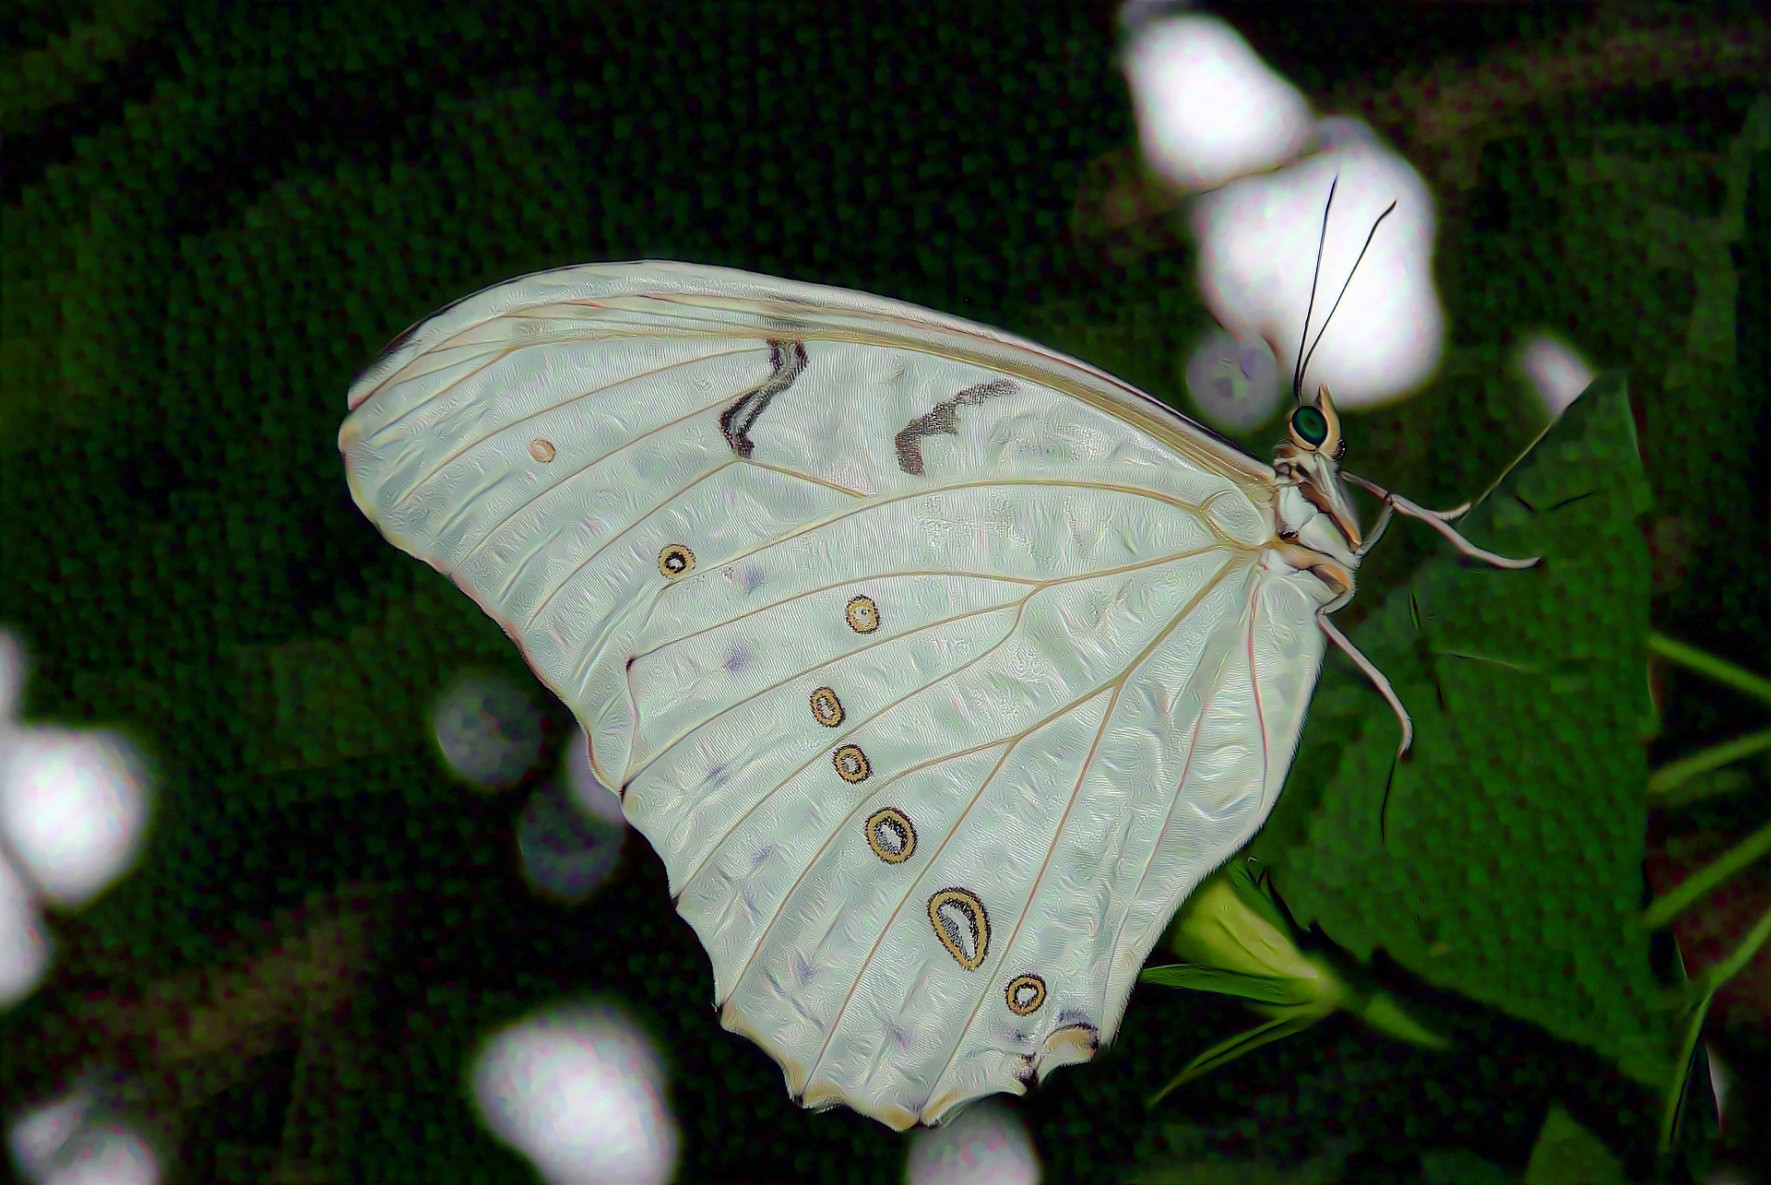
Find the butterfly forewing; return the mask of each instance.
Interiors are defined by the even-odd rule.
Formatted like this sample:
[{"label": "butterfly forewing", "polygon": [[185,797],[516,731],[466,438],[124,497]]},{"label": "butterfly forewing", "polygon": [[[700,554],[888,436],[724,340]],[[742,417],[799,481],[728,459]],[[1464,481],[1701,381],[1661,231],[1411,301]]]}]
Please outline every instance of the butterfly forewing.
[{"label": "butterfly forewing", "polygon": [[1260,826],[1283,781],[1322,653],[1312,615],[1332,594],[1314,576],[1262,563],[1273,534],[1272,472],[1096,370],[990,330],[863,295],[685,265],[610,265],[534,275],[461,302],[413,331],[355,385],[341,442],[355,499],[393,542],[451,575],[518,643],[539,676],[575,710],[591,739],[594,766],[665,861],[679,908],[709,950],[723,1022],[769,1050],[807,1105],[847,1104],[900,1128],[1085,1057],[1114,1033],[1139,966],[1182,897]]}]

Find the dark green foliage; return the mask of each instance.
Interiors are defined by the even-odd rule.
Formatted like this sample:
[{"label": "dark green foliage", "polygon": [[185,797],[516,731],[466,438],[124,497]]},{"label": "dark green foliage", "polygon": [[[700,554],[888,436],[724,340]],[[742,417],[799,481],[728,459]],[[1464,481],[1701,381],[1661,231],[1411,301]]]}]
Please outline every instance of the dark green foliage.
[{"label": "dark green foliage", "polygon": [[1413,973],[1593,1049],[1650,1085],[1667,1079],[1667,1025],[1654,1009],[1646,936],[1638,922],[1646,815],[1644,745],[1653,728],[1642,664],[1647,626],[1647,558],[1638,523],[1648,499],[1621,376],[1602,378],[1460,524],[1467,538],[1504,555],[1543,557],[1539,568],[1522,572],[1491,569],[1445,552],[1385,599],[1352,636],[1411,709],[1417,736],[1408,760],[1394,764],[1395,718],[1350,663],[1330,657],[1285,795],[1251,853],[1271,864],[1275,887],[1301,925],[1315,925],[1363,961],[1378,947]]},{"label": "dark green foliage", "polygon": [[[1557,1106],[1569,1131],[1642,1173],[1655,1164],[1662,1110],[1680,1082],[1675,1015],[1660,995],[1639,917],[1645,816],[1643,743],[1652,725],[1641,658],[1647,626],[1647,563],[1638,523],[1649,502],[1622,375],[1601,377],[1459,525],[1472,541],[1506,555],[1543,557],[1539,569],[1501,572],[1444,552],[1383,600],[1352,638],[1389,677],[1415,720],[1411,759],[1395,764],[1396,722],[1388,707],[1350,663],[1330,657],[1284,797],[1250,850],[1299,924],[1338,958],[1353,957],[1416,1018],[1453,1045],[1443,1052],[1407,1047],[1340,1019],[1262,1056],[1212,1072],[1229,1082],[1271,1076],[1300,1061],[1293,1098],[1300,1130],[1363,1073],[1362,1097],[1391,1100],[1348,1122],[1338,1143],[1310,1135],[1290,1157],[1263,1151],[1269,1180],[1309,1180],[1316,1166],[1331,1177],[1447,1172],[1446,1180],[1515,1180],[1538,1151],[1540,1129]],[[1182,1181],[1223,1166],[1233,1132],[1189,1116],[1212,1088],[1201,1080],[1165,1100],[1155,1116],[1161,1136],[1140,1179]]]},{"label": "dark green foliage", "polygon": [[[0,624],[18,633],[34,660],[26,718],[128,730],[156,763],[160,802],[143,864],[69,931],[127,964],[131,987],[219,962],[237,934],[315,896],[372,887],[385,912],[344,1023],[364,1059],[335,1100],[341,1180],[527,1180],[529,1171],[477,1130],[460,1086],[461,1059],[478,1035],[539,1003],[582,994],[621,1000],[666,1054],[686,1180],[897,1180],[904,1142],[853,1113],[801,1114],[765,1054],[717,1026],[706,957],[671,907],[658,860],[632,836],[615,880],[577,910],[536,901],[513,869],[515,798],[478,798],[441,772],[425,729],[432,699],[463,668],[527,679],[514,648],[448,581],[389,548],[349,504],[334,442],[351,373],[410,323],[479,286],[564,262],[667,256],[867,289],[1024,332],[1170,394],[1188,335],[1206,324],[1184,248],[1114,266],[1067,234],[1084,168],[1133,136],[1101,6],[905,6],[858,15],[828,3],[190,3],[25,5],[0,16],[0,75],[86,20],[112,20],[127,49],[0,106]],[[1497,495],[1468,528],[1490,547],[1550,555],[1543,572],[1488,572],[1435,560],[1411,587],[1423,625],[1413,626],[1405,583],[1438,538],[1403,522],[1362,571],[1361,641],[1415,712],[1423,740],[1384,798],[1394,726],[1368,686],[1331,657],[1294,779],[1262,847],[1285,901],[1476,1053],[1454,1059],[1399,1047],[1344,1018],[1263,1050],[1173,1098],[1212,1149],[1369,1180],[1420,1178],[1424,1150],[1451,1176],[1472,1147],[1495,1164],[1525,1165],[1552,1095],[1634,1166],[1643,1112],[1667,1070],[1630,911],[1639,904],[1646,575],[1630,519],[1642,506],[1613,397],[1585,414],[1593,452],[1515,474],[1535,515]],[[1737,272],[1740,325],[1765,325],[1766,157],[1733,163],[1744,107],[1696,93],[1647,112],[1576,98],[1490,144],[1473,191],[1447,191],[1440,243],[1454,349],[1435,387],[1398,407],[1346,417],[1350,468],[1431,505],[1478,494],[1542,422],[1505,366],[1511,335],[1544,324],[1630,371],[1659,512],[1691,521],[1682,580],[1661,589],[1662,628],[1770,670],[1765,549],[1766,344],[1762,328],[1721,341]],[[1141,1101],[1200,1049],[1249,1023],[1235,1004],[1139,991],[1116,1046],[1020,1102],[1053,1181],[1107,1179],[1171,1139]],[[1348,21],[1324,5],[1247,23],[1256,46],[1311,89],[1564,29],[1580,11],[1413,5]],[[53,977],[38,998],[0,1019],[0,1098],[35,1098],[78,1068],[34,1057],[87,985]],[[206,1139],[271,1140],[264,1099],[292,1089],[280,1062],[188,1120],[196,1175]],[[1668,723],[1676,745],[1738,718],[1728,700],[1690,692]],[[1754,178],[1740,227],[1711,211],[1731,209],[1736,175]]]}]

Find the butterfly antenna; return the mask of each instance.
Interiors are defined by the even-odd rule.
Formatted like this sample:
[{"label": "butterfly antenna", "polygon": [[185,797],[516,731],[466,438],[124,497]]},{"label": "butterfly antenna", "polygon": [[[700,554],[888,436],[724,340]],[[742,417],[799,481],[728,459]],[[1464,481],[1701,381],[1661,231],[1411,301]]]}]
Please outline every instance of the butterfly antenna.
[{"label": "butterfly antenna", "polygon": [[1333,196],[1338,183],[1338,173],[1332,180],[1325,206],[1319,240],[1319,244],[1306,316],[1301,334],[1293,382],[1294,398],[1302,402],[1301,387],[1304,370],[1305,347],[1308,337],[1308,329],[1313,310],[1313,305],[1319,279],[1322,254]]},{"label": "butterfly antenna", "polygon": [[[1375,236],[1376,231],[1383,221],[1397,207],[1397,201],[1393,200],[1374,222],[1367,239],[1354,263],[1341,292],[1327,315],[1314,343],[1300,361],[1294,380],[1294,396],[1301,400],[1301,382],[1315,349],[1320,343],[1328,325],[1346,292],[1358,267]],[[1319,243],[1318,272],[1320,265],[1321,246]],[[1325,209],[1324,226],[1324,235],[1326,230],[1326,211]],[[1313,279],[1312,290],[1312,305],[1315,286]],[[1306,318],[1306,333],[1308,321]]]}]

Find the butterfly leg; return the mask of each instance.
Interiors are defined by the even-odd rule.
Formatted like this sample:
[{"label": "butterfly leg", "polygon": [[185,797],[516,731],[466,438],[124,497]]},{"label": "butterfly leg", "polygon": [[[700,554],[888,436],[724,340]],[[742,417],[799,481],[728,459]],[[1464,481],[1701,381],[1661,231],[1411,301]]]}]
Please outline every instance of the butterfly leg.
[{"label": "butterfly leg", "polygon": [[1425,522],[1453,543],[1463,555],[1480,560],[1494,567],[1509,569],[1531,568],[1540,562],[1540,558],[1516,559],[1505,557],[1478,547],[1466,539],[1449,524],[1466,513],[1472,504],[1467,503],[1448,511],[1435,511],[1422,507],[1403,497],[1355,475],[1343,472],[1341,476],[1383,500],[1384,506],[1378,521],[1360,549],[1360,556],[1370,550],[1387,526],[1392,513],[1398,512]]},{"label": "butterfly leg", "polygon": [[1366,534],[1362,544],[1355,553],[1362,557],[1372,550],[1385,533],[1394,513],[1394,506],[1389,499],[1385,497],[1377,520]]},{"label": "butterfly leg", "polygon": [[1351,589],[1319,610],[1316,615],[1317,623],[1327,638],[1343,651],[1366,676],[1391,707],[1397,718],[1401,729],[1401,737],[1397,752],[1398,759],[1402,758],[1411,747],[1413,733],[1412,720],[1387,678],[1330,620],[1329,614],[1352,599]]},{"label": "butterfly leg", "polygon": [[[1276,549],[1284,559],[1298,569],[1311,571],[1334,591],[1333,598],[1316,611],[1316,622],[1326,637],[1344,652],[1366,676],[1394,711],[1401,728],[1401,738],[1397,752],[1398,760],[1406,755],[1412,743],[1412,720],[1387,678],[1332,622],[1330,615],[1347,605],[1353,599],[1355,588],[1352,573],[1329,555],[1304,548],[1292,542],[1283,542]],[[1380,528],[1387,520],[1389,507],[1386,503],[1386,515],[1378,521]]]}]

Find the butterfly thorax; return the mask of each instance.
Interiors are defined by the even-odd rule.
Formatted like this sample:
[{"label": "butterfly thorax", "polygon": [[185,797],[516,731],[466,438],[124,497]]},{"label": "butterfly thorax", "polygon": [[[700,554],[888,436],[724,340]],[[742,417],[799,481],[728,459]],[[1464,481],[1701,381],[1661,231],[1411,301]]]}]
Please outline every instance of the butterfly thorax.
[{"label": "butterfly thorax", "polygon": [[1319,576],[1339,597],[1352,595],[1353,579],[1362,552],[1363,534],[1339,474],[1339,462],[1346,449],[1330,391],[1324,384],[1312,402],[1301,401],[1287,421],[1288,439],[1276,447],[1274,461],[1276,560]]},{"label": "butterfly thorax", "polygon": [[1360,559],[1330,515],[1323,513],[1309,497],[1302,483],[1284,483],[1278,485],[1275,509],[1275,543],[1272,547],[1272,562],[1296,569],[1313,572],[1338,594],[1349,590]]}]

